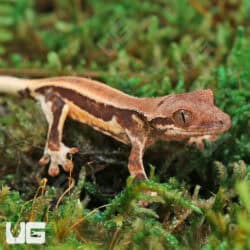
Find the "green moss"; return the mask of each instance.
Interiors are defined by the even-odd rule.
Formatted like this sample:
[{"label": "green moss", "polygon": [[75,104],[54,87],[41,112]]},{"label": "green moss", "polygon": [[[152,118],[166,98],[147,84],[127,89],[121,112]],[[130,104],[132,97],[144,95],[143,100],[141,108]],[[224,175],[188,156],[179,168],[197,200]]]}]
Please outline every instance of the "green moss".
[{"label": "green moss", "polygon": [[[136,96],[157,96],[203,88],[210,88],[214,90],[217,105],[232,116],[232,128],[214,143],[207,142],[203,152],[179,143],[159,143],[147,151],[144,160],[147,172],[151,172],[151,180],[133,185],[126,168],[129,148],[76,122],[66,122],[63,140],[66,144],[79,147],[82,151],[74,157],[75,169],[72,176],[75,180],[74,189],[63,195],[69,184],[68,173],[62,173],[58,178],[49,178],[45,169],[38,168],[37,161],[42,154],[46,136],[47,125],[40,109],[32,100],[23,100],[6,96],[0,96],[0,185],[0,248],[11,249],[5,242],[4,227],[6,220],[17,224],[31,218],[48,222],[46,249],[201,249],[205,250],[220,249],[249,249],[249,221],[250,125],[250,85],[249,0],[207,1],[186,0],[170,1],[124,1],[32,0],[0,1],[0,73],[32,78],[60,75],[85,75],[101,80],[114,87]],[[138,200],[147,200],[151,207],[143,208],[138,205]],[[150,197],[142,191],[149,190],[158,192],[158,196]],[[30,249],[24,245],[15,249]],[[45,187],[43,177],[48,178]]]}]

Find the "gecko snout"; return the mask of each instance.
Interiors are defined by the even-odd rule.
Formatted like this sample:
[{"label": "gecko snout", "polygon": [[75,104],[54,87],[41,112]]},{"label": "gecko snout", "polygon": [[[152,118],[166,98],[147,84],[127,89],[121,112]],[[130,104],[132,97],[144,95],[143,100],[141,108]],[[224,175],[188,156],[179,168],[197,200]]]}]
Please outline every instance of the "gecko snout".
[{"label": "gecko snout", "polygon": [[222,132],[224,132],[230,129],[231,125],[231,119],[229,115],[223,112],[221,112],[221,113],[218,120],[220,125],[221,125],[222,129]]}]

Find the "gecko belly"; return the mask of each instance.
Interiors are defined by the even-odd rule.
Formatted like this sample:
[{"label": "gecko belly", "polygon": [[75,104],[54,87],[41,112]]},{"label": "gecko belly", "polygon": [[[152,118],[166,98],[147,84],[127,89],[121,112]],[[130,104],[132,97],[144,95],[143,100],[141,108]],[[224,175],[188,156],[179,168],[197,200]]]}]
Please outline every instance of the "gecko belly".
[{"label": "gecko belly", "polygon": [[108,135],[117,140],[125,144],[130,144],[129,139],[125,131],[117,121],[116,117],[114,114],[112,117],[109,121],[103,120],[100,118],[96,117],[90,113],[86,111],[74,104],[70,102],[68,103],[69,107],[69,114],[68,114],[71,119],[84,123],[92,127],[96,130],[104,134]]}]

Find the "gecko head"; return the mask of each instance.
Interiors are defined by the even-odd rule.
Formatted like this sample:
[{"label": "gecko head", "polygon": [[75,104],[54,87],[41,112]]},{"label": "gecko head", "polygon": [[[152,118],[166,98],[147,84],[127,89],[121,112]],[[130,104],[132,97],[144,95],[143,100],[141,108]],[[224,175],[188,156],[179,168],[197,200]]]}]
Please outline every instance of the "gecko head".
[{"label": "gecko head", "polygon": [[158,104],[154,117],[150,120],[151,126],[161,133],[171,138],[171,136],[179,138],[187,138],[195,136],[210,135],[214,135],[222,133],[228,130],[231,126],[231,120],[229,116],[214,105],[214,100],[213,91],[209,90],[200,90],[188,93],[182,94],[172,95],[161,98]]}]

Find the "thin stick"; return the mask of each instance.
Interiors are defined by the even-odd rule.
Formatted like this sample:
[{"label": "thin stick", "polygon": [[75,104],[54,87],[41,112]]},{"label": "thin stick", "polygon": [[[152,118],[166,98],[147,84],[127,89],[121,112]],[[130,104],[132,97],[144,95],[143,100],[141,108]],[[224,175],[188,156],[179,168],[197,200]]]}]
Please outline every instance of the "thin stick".
[{"label": "thin stick", "polygon": [[70,191],[74,186],[75,182],[73,178],[72,181],[70,185],[63,193],[59,198],[56,204],[55,208],[57,209],[61,201],[65,195],[69,192],[70,192]]},{"label": "thin stick", "polygon": [[[6,68],[0,68],[0,75],[11,75],[19,77],[40,78],[38,77],[49,77],[53,76],[52,71],[44,69],[32,69],[26,68],[22,69]],[[94,71],[88,71],[84,72],[72,72],[72,76],[73,75],[84,77],[96,78],[100,77],[101,73],[102,72]],[[58,75],[62,75],[66,73],[63,71],[57,71]]]},{"label": "thin stick", "polygon": [[193,8],[197,11],[203,16],[205,16],[207,13],[206,9],[196,0],[189,0],[189,1]]},{"label": "thin stick", "polygon": [[103,205],[94,209],[86,215],[87,216],[82,217],[69,228],[69,231],[73,230],[73,229],[81,223],[88,217],[92,214],[94,213],[101,208],[103,208],[109,206],[110,206],[110,204],[106,204],[104,205]]}]

